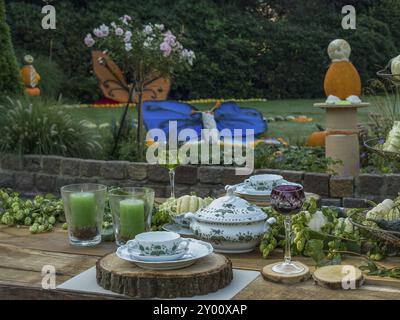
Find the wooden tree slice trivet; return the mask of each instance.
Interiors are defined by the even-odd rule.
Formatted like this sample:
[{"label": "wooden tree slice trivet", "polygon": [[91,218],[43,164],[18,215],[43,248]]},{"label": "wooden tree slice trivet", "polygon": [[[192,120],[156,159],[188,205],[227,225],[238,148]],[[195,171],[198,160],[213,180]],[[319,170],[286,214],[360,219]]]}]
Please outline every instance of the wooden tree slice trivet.
[{"label": "wooden tree slice trivet", "polygon": [[157,271],[143,269],[130,262],[120,259],[114,253],[101,258],[96,265],[96,275],[97,283],[106,290],[136,298],[166,298],[189,297],[197,295],[203,295],[214,292],[225,287],[230,284],[233,278],[232,263],[227,257],[216,254],[212,254],[198,261],[191,266],[183,269]]},{"label": "wooden tree slice trivet", "polygon": [[283,262],[279,262],[277,263],[271,264],[264,267],[261,272],[264,279],[269,281],[286,284],[290,284],[307,281],[310,277],[310,272],[309,268],[305,265],[299,262],[296,262],[296,264],[303,267],[304,271],[300,273],[287,275],[274,272],[272,269],[275,265],[281,264]]},{"label": "wooden tree slice trivet", "polygon": [[358,288],[362,286],[364,282],[364,277],[360,269],[353,266],[337,265],[327,266],[316,269],[313,274],[313,278],[316,284],[331,289],[354,289]]}]

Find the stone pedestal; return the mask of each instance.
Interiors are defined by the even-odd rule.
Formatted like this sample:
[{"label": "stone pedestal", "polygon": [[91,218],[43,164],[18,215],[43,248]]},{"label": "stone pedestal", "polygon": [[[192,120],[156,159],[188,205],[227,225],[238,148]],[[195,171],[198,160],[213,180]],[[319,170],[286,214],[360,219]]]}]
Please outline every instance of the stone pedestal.
[{"label": "stone pedestal", "polygon": [[358,108],[369,107],[368,103],[341,105],[321,103],[318,103],[313,106],[324,109],[326,112],[326,130],[328,133],[326,139],[326,157],[334,159],[341,162],[332,166],[329,168],[340,176],[358,176],[360,171],[358,127],[357,126],[357,112]]}]

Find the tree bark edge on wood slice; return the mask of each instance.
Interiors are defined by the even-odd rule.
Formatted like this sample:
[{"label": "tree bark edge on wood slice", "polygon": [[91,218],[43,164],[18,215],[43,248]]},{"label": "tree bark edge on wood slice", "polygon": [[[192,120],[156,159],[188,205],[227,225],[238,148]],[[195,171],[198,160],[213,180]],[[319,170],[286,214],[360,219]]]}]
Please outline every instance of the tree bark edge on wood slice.
[{"label": "tree bark edge on wood slice", "polygon": [[288,284],[292,284],[307,281],[311,276],[309,269],[307,266],[299,262],[295,263],[303,267],[304,269],[305,270],[300,273],[296,274],[289,274],[289,275],[277,273],[272,270],[272,268],[276,265],[281,264],[281,262],[277,263],[271,264],[266,266],[262,269],[261,273],[264,279],[264,280],[273,282],[277,283]]},{"label": "tree bark edge on wood slice", "polygon": [[225,287],[230,284],[233,278],[232,264],[229,258],[216,254],[212,254],[198,261],[193,265],[184,269],[156,271],[143,269],[130,262],[119,259],[114,252],[102,258],[96,263],[96,278],[98,285],[107,290],[117,293],[136,298],[164,298],[191,297],[197,295],[203,295],[214,292]]}]

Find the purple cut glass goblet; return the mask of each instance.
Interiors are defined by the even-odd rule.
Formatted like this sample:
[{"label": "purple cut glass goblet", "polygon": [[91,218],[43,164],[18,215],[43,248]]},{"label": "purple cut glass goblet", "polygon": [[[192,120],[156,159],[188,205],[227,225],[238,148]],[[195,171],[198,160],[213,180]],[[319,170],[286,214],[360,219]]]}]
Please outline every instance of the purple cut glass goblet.
[{"label": "purple cut glass goblet", "polygon": [[305,200],[305,194],[302,185],[281,185],[275,188],[274,188],[271,194],[271,204],[274,210],[285,216],[284,225],[285,223],[285,253],[284,262],[273,267],[272,270],[277,273],[284,274],[295,274],[303,272],[304,268],[291,261],[291,223],[292,225],[291,216],[300,212]]}]

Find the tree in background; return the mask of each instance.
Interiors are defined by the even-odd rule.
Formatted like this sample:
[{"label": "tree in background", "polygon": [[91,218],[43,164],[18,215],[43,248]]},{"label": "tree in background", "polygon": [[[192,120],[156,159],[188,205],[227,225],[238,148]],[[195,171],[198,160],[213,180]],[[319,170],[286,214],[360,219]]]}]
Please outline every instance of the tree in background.
[{"label": "tree in background", "polygon": [[386,23],[395,41],[396,46],[400,48],[400,1],[396,0],[382,0],[370,7],[368,14],[378,20],[383,21]]},{"label": "tree in background", "polygon": [[[57,1],[57,30],[44,32],[40,25],[42,0],[5,0],[7,7],[7,21],[11,28],[16,56],[21,58],[28,53],[34,56],[36,60],[45,62],[49,49],[46,45],[53,36],[53,68],[36,66],[44,81],[40,84],[44,92],[62,92],[64,97],[75,98],[82,102],[90,102],[101,98],[97,80],[91,74],[92,67],[90,54],[82,45],[82,36],[87,34],[98,21],[110,21],[125,12],[142,24],[161,23],[173,30],[181,30],[183,34],[183,44],[196,52],[197,59],[192,72],[178,72],[172,80],[171,99],[224,98],[306,98],[323,96],[323,77],[330,62],[325,49],[334,38],[343,38],[349,41],[352,47],[352,61],[359,71],[365,86],[369,80],[376,77],[376,72],[386,65],[389,59],[399,54],[400,46],[400,0],[394,0],[179,0],[167,2],[160,0],[136,0],[134,7],[131,0],[108,1],[98,0],[71,0]],[[347,4],[355,5],[357,12],[357,30],[343,30],[341,24],[342,18],[341,7]],[[45,88],[45,79],[52,84],[59,84],[53,89]]]},{"label": "tree in background", "polygon": [[22,92],[22,84],[20,78],[17,61],[15,57],[10,35],[10,31],[5,18],[5,7],[4,0],[0,0],[0,67],[0,95],[10,95],[17,94]]}]

